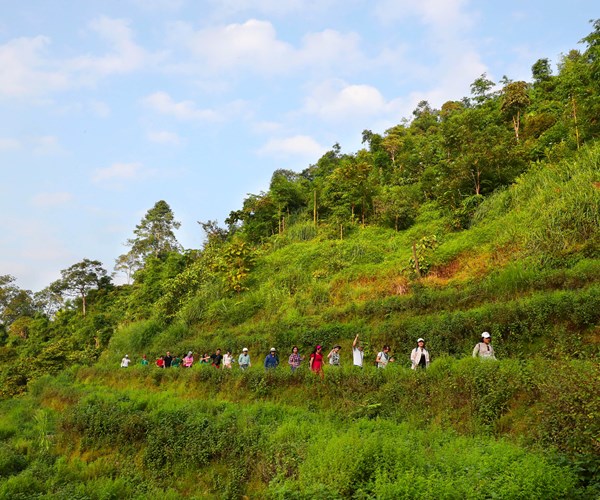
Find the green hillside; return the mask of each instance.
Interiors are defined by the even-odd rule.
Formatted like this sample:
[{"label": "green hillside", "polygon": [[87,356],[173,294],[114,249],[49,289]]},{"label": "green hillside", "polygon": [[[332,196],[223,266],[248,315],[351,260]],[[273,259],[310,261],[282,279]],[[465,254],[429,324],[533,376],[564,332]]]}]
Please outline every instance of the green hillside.
[{"label": "green hillside", "polygon": [[[584,51],[565,55],[555,76],[544,59],[533,66],[534,83],[504,81],[503,91],[494,93],[484,75],[472,85],[472,96],[434,110],[423,102],[409,121],[380,134],[364,131],[365,150],[344,154],[338,145],[302,173],[276,171],[267,192],[248,196],[242,208],[231,213],[224,229],[214,221],[200,222],[207,236],[204,248],[183,250],[173,234],[178,225],[166,201],[158,201],[136,228],[127,253],[117,258],[117,268],[131,276],[132,284],[115,286],[101,263],[87,259],[62,272],[62,278],[38,293],[18,289],[10,276],[0,277],[0,437],[4,452],[0,458],[0,498],[341,498],[598,498],[600,494],[600,148],[599,104],[600,22],[596,21]],[[200,354],[231,350],[235,358],[248,346],[253,364],[247,371],[220,369],[198,363]],[[308,370],[308,356],[317,343],[327,351],[341,344],[341,367],[325,367],[323,379]],[[191,368],[159,369],[153,360],[169,351],[181,356],[191,350],[197,360]],[[409,354],[421,336],[433,358],[427,370],[410,370]],[[497,361],[474,360],[470,353],[484,331],[491,333]],[[365,350],[365,368],[352,367],[351,346],[357,335]],[[389,344],[395,361],[382,370],[373,365],[382,345]],[[286,360],[294,344],[306,358],[296,373],[291,373]],[[265,371],[262,360],[274,345],[282,362],[276,370]],[[132,359],[132,367],[119,368],[125,353]],[[139,364],[144,354],[150,366]]]}]

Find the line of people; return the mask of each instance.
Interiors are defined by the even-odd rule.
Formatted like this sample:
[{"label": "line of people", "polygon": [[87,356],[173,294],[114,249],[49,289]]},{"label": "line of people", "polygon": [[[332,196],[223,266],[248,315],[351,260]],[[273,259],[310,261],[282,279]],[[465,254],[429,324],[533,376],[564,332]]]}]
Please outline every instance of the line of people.
[{"label": "line of people", "polygon": [[[325,357],[322,345],[317,345],[309,355],[308,364],[310,370],[319,376],[324,377],[323,367],[327,364],[333,367],[341,367],[341,358],[340,354],[341,346],[337,343]],[[205,353],[196,361],[201,365],[209,365],[218,369],[222,368],[231,369],[236,360],[229,349],[223,355],[221,349],[217,349],[213,355]],[[173,356],[169,351],[155,360],[155,365],[160,368],[191,368],[195,362],[193,352],[189,351],[185,356]],[[430,353],[425,347],[425,342],[424,338],[418,338],[416,347],[411,351],[410,358],[412,370],[428,368],[430,362]],[[496,359],[489,332],[482,332],[481,341],[476,344],[473,350],[473,357],[478,357],[484,359]],[[352,344],[352,352],[353,366],[362,369],[364,364],[364,346],[359,341],[359,335],[357,334]],[[395,361],[395,357],[390,354],[391,348],[387,343],[377,355],[374,363],[377,368],[383,369]],[[281,363],[276,348],[272,347],[264,360],[263,365],[266,370],[276,369]],[[306,359],[300,355],[298,347],[293,345],[292,351],[288,358],[288,364],[292,372],[296,371]],[[246,370],[252,366],[249,349],[244,347],[237,359],[237,364],[241,370]],[[130,365],[131,361],[127,353],[121,361],[121,367],[126,368]],[[139,363],[144,366],[148,366],[149,362],[145,353]]]}]

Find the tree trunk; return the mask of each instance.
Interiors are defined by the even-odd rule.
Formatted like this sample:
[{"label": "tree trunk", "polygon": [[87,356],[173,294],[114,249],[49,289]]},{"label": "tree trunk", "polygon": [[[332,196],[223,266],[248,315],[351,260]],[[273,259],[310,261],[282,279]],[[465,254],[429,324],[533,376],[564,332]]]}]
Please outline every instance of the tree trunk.
[{"label": "tree trunk", "polygon": [[578,126],[577,118],[576,101],[574,96],[571,96],[573,110],[573,114],[575,130],[577,149],[581,148],[580,147],[580,140]]},{"label": "tree trunk", "polygon": [[313,215],[314,225],[316,229],[317,223],[317,191],[315,188],[314,193],[313,211]]},{"label": "tree trunk", "polygon": [[420,271],[418,258],[416,250],[416,245],[413,241],[412,249],[413,257],[415,265],[415,269],[418,277],[420,278],[421,277],[421,273]]}]

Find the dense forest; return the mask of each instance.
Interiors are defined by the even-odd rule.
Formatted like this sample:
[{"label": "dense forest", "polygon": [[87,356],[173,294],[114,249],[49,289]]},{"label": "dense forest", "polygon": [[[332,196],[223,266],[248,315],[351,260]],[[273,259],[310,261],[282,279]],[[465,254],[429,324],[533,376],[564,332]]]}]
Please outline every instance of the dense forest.
[{"label": "dense forest", "polygon": [[[490,81],[485,73],[473,82],[470,95],[435,108],[423,100],[408,119],[381,133],[363,130],[363,149],[349,154],[338,144],[302,172],[276,170],[266,191],[249,195],[225,221],[197,221],[207,237],[201,249],[183,249],[175,237],[180,224],[164,199],[149,209],[127,242],[128,251],[116,259],[114,270],[126,276],[127,284],[117,285],[103,263],[87,258],[61,271],[61,278],[37,293],[19,288],[13,275],[0,276],[0,437],[4,452],[0,460],[0,498],[23,498],[271,497],[373,498],[598,498],[600,492],[600,119],[600,19],[578,49],[561,56],[554,73],[549,58],[534,62],[531,81]],[[254,365],[246,372],[197,366],[187,370],[159,370],[152,361],[166,351],[204,353],[219,348],[237,353],[248,346]],[[323,381],[304,368],[292,375],[285,361],[294,344],[306,356],[316,343],[342,346],[342,368],[326,370]],[[369,361],[362,372],[352,371],[350,349],[357,334],[365,348],[365,360],[373,360],[383,344],[390,344],[398,362],[380,371]],[[407,359],[417,337],[425,338],[433,360],[428,370],[413,372]],[[491,332],[498,361],[481,363],[469,354],[483,330]],[[281,366],[271,373],[262,369],[262,360],[272,345],[281,352]],[[127,352],[134,365],[124,371],[118,364]],[[150,367],[138,364],[143,353],[151,360]]]}]

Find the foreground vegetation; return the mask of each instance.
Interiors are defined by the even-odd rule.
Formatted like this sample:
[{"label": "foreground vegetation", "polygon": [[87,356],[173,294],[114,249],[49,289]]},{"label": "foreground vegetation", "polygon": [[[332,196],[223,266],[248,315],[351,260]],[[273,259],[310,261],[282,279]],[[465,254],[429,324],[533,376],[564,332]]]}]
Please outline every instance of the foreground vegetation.
[{"label": "foreground vegetation", "polygon": [[[38,493],[48,498],[146,498],[160,493],[168,498],[249,496],[283,498],[325,497],[442,498],[593,498],[597,493],[594,435],[598,430],[600,371],[596,362],[483,362],[445,358],[436,360],[425,373],[394,366],[385,371],[367,367],[361,373],[350,369],[329,370],[323,383],[307,372],[218,371],[209,366],[183,370],[163,370],[140,366],[125,372],[114,368],[82,368],[36,382],[29,398],[2,407],[4,452],[0,473],[12,477],[2,482],[0,494],[7,498],[30,498]],[[576,468],[566,460],[560,450],[574,452]]]}]

